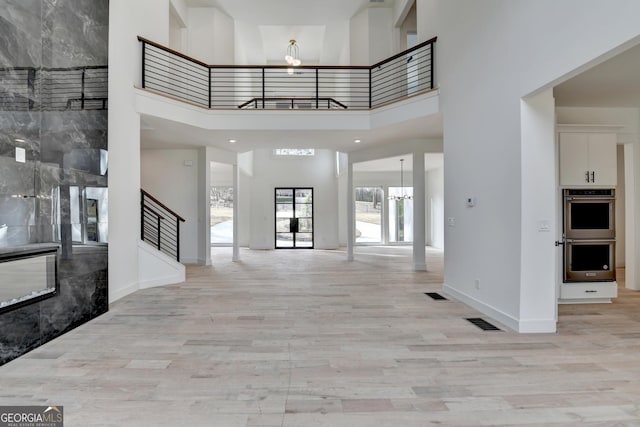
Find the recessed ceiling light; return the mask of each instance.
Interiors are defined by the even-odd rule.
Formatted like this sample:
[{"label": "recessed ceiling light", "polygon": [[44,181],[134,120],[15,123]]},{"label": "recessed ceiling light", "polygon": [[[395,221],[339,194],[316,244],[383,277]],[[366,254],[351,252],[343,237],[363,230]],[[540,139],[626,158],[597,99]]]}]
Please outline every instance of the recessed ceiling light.
[{"label": "recessed ceiling light", "polygon": [[16,138],[15,141],[17,142],[24,143],[25,141],[25,140],[20,138]]},{"label": "recessed ceiling light", "polygon": [[355,138],[354,143],[359,144],[357,143],[361,143],[361,140],[360,139],[356,139]]},{"label": "recessed ceiling light", "polygon": [[229,142],[231,144],[235,144],[237,141],[234,139],[229,139],[228,143]]}]

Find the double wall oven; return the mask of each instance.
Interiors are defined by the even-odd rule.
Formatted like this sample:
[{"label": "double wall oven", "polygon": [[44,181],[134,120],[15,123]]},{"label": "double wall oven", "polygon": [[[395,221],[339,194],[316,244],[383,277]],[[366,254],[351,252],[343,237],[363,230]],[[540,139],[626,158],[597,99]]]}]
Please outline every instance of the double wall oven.
[{"label": "double wall oven", "polygon": [[615,281],[615,189],[563,189],[564,207],[564,282]]}]

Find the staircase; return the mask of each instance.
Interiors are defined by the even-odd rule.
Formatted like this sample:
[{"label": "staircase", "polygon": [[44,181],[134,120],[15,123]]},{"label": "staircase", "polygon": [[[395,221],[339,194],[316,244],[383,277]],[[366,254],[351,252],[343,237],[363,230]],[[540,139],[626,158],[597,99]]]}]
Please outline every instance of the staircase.
[{"label": "staircase", "polygon": [[139,288],[141,289],[183,282],[185,278],[185,267],[180,262],[180,222],[186,222],[183,218],[147,192],[141,188],[141,240],[138,245],[139,267]]}]

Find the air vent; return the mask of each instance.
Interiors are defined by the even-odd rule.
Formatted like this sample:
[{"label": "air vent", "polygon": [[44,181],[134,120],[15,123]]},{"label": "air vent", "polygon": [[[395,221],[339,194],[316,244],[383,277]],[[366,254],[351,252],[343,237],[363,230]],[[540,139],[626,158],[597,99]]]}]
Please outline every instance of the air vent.
[{"label": "air vent", "polygon": [[385,0],[369,0],[370,3],[384,3]]},{"label": "air vent", "polygon": [[481,318],[467,318],[466,320],[475,325],[481,329],[487,331],[498,331],[501,330],[494,325],[488,322]]},{"label": "air vent", "polygon": [[424,294],[430,297],[434,300],[447,300],[447,298],[446,298],[440,294],[435,292],[428,292]]}]

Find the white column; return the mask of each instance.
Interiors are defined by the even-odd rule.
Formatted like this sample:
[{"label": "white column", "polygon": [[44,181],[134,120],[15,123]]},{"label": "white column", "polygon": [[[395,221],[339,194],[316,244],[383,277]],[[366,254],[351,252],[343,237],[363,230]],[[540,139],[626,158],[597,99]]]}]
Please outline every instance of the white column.
[{"label": "white column", "polygon": [[425,156],[424,152],[413,152],[413,159],[413,249],[414,271],[427,271],[425,251],[426,241],[426,216],[425,212],[426,196],[425,171]]},{"label": "white column", "polygon": [[[558,235],[558,202],[556,174],[548,172],[556,170],[555,102],[552,89],[548,89],[540,94],[521,100],[521,202],[521,226],[520,245],[521,249],[519,318],[518,323],[518,333],[551,333],[556,331],[557,307],[558,258],[560,249],[554,246],[554,242]],[[471,209],[479,209],[484,201],[478,200],[478,206]]]},{"label": "white column", "polygon": [[640,245],[640,237],[638,233],[638,226],[636,214],[640,199],[636,192],[638,181],[638,172],[640,164],[640,159],[635,159],[640,153],[640,145],[629,143],[624,145],[625,177],[625,233],[626,237],[625,242],[625,286],[627,289],[640,290],[640,283],[638,283],[637,264],[637,257],[636,252]]},{"label": "white column", "polygon": [[239,192],[239,169],[237,164],[233,164],[233,169],[233,227],[233,256],[232,261],[237,263],[240,259],[239,252],[239,240],[238,236],[239,230],[239,211],[238,202],[240,197]]},{"label": "white column", "polygon": [[206,265],[211,265],[211,214],[210,216],[211,206],[210,194],[211,188],[211,160],[210,149],[203,147],[198,150],[198,211],[198,246],[197,255],[199,264]]},{"label": "white column", "polygon": [[347,169],[347,222],[348,220],[347,229],[347,258],[349,262],[354,260],[355,227],[355,214],[353,180],[353,165],[349,158]]}]

